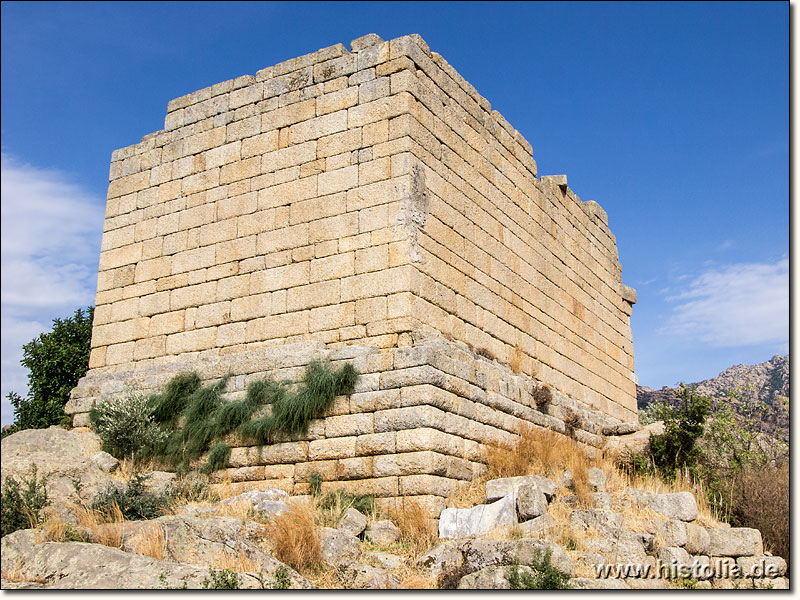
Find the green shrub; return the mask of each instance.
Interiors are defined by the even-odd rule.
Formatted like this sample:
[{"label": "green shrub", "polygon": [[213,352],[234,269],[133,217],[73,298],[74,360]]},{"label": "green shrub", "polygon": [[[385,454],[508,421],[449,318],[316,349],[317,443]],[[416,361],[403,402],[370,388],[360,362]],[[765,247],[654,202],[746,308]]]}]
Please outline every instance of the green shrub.
[{"label": "green shrub", "polygon": [[124,488],[119,488],[114,485],[110,485],[98,495],[92,505],[92,509],[100,511],[110,511],[114,505],[118,506],[123,516],[128,520],[147,520],[156,518],[167,513],[171,498],[170,494],[155,494],[148,492],[144,484],[148,476],[140,474],[132,478]]},{"label": "green shrub", "polygon": [[[151,413],[156,422],[171,432],[161,443],[153,444],[148,451],[149,455],[174,467],[180,472],[188,471],[191,463],[199,458],[204,452],[209,451],[208,460],[203,470],[210,472],[226,466],[231,449],[220,439],[235,431],[245,439],[260,445],[273,442],[278,434],[287,435],[305,433],[311,420],[322,416],[338,395],[351,393],[359,376],[357,371],[350,363],[334,370],[324,363],[314,362],[307,366],[303,380],[295,385],[265,378],[249,383],[245,399],[227,402],[222,398],[228,379],[224,378],[215,384],[202,387],[198,376],[193,374],[181,374],[171,381],[164,393],[150,398]],[[253,414],[262,407],[271,405],[270,413],[257,419],[252,419]],[[181,422],[181,429],[174,428]]]},{"label": "green shrub", "polygon": [[506,575],[511,589],[569,589],[569,575],[560,571],[552,562],[552,554],[549,549],[545,552],[536,552],[530,566],[534,573],[521,572],[516,564],[507,568]]},{"label": "green shrub", "polygon": [[203,589],[214,589],[221,590],[239,589],[239,583],[238,574],[227,569],[224,569],[217,571],[209,567],[209,577],[202,582]]},{"label": "green shrub", "polygon": [[21,484],[12,476],[6,477],[3,482],[3,488],[0,497],[0,520],[3,537],[15,531],[34,527],[42,521],[41,511],[48,503],[47,493],[45,487],[46,479],[37,480],[37,471],[36,466],[32,465],[27,476],[23,476]]},{"label": "green shrub", "polygon": [[90,412],[90,420],[95,431],[103,441],[104,449],[118,458],[127,457],[133,459],[142,450],[160,444],[166,439],[166,435],[154,421],[148,397],[130,391],[125,397],[100,401]]},{"label": "green shrub", "polygon": [[309,477],[309,489],[311,496],[318,497],[321,493],[322,478],[320,474],[316,472],[312,472]]},{"label": "green shrub", "polygon": [[63,411],[71,391],[88,370],[91,334],[94,307],[90,307],[85,310],[76,310],[73,316],[65,319],[54,319],[52,331],[44,333],[23,346],[23,358],[20,363],[28,369],[28,398],[23,398],[12,391],[8,396],[9,403],[14,407],[15,420],[9,433],[26,429],[44,428],[69,422]]},{"label": "green shrub", "polygon": [[289,589],[291,585],[291,582],[288,571],[285,566],[280,566],[274,571],[273,576],[274,582],[270,588],[278,590]]},{"label": "green shrub", "polygon": [[678,471],[685,467],[693,470],[701,453],[697,444],[698,440],[703,434],[705,421],[710,411],[710,399],[695,395],[694,389],[681,385],[679,402],[677,406],[664,406],[664,433],[660,435],[651,435],[650,444],[650,453],[655,467],[668,479],[673,479]]}]

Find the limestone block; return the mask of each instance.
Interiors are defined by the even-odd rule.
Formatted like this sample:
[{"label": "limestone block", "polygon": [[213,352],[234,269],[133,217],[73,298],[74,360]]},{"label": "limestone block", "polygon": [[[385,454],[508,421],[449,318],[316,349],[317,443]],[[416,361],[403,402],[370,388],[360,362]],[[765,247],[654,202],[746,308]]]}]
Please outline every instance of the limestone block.
[{"label": "limestone block", "polygon": [[364,435],[359,435],[356,439],[355,451],[357,455],[367,455],[390,454],[394,454],[396,450],[395,435],[394,431]]},{"label": "limestone block", "polygon": [[683,547],[687,546],[688,540],[688,533],[687,524],[677,519],[667,520],[654,519],[650,524],[648,529],[651,533],[660,537],[667,546],[679,547]]},{"label": "limestone block", "polygon": [[748,556],[758,556],[763,555],[763,546],[761,532],[755,529],[747,528],[707,528],[710,540],[706,552],[713,556],[727,556],[731,557]]},{"label": "limestone block", "polygon": [[378,545],[389,545],[398,541],[400,537],[400,532],[396,526],[390,520],[382,520],[374,523],[365,531],[365,538]]},{"label": "limestone block", "polygon": [[622,515],[611,510],[599,509],[581,509],[572,511],[570,519],[574,527],[585,529],[589,527],[593,527],[605,535],[612,536],[617,536],[623,528],[623,522]]},{"label": "limestone block", "polygon": [[443,539],[453,539],[469,537],[486,533],[498,527],[515,524],[517,520],[513,499],[505,497],[493,503],[485,505],[479,505],[469,509],[446,508],[440,515],[439,526],[439,537]]},{"label": "limestone block", "polygon": [[658,553],[658,558],[662,564],[669,565],[688,566],[692,563],[692,559],[688,552],[685,549],[677,547],[664,547]]},{"label": "limestone block", "polygon": [[522,485],[517,489],[516,500],[516,506],[518,515],[521,520],[526,521],[539,517],[547,512],[548,506],[548,502],[546,496],[535,483],[527,483]]},{"label": "limestone block", "polygon": [[328,438],[335,438],[347,436],[359,436],[373,433],[373,416],[370,412],[366,414],[356,414],[350,415],[332,416],[325,419],[325,436]]},{"label": "limestone block", "polygon": [[346,531],[324,527],[321,531],[322,545],[322,560],[329,566],[334,567],[340,564],[357,560],[361,553],[359,541],[357,537]]},{"label": "limestone block", "polygon": [[737,558],[736,563],[743,577],[764,577],[771,578],[784,576],[787,571],[787,563],[783,558],[776,556],[767,557],[767,556],[742,557]]},{"label": "limestone block", "polygon": [[706,529],[703,527],[694,523],[686,523],[685,526],[687,534],[687,540],[684,546],[689,553],[697,555],[706,553],[706,551],[710,542],[710,537]]},{"label": "limestone block", "polygon": [[527,484],[533,484],[547,497],[548,501],[552,499],[555,494],[558,485],[550,479],[541,476],[533,475],[529,476],[524,476],[496,479],[487,481],[486,488],[487,503],[503,497],[516,495],[520,487]]},{"label": "limestone block", "polygon": [[374,473],[373,468],[373,458],[370,456],[345,459],[341,459],[337,461],[337,479],[343,480],[348,479],[361,479],[373,477]]},{"label": "limestone block", "polygon": [[277,464],[287,464],[304,462],[309,459],[309,443],[300,441],[302,442],[289,442],[275,443],[261,447],[259,461],[264,464],[268,465]]},{"label": "limestone block", "polygon": [[455,491],[456,487],[455,481],[449,478],[425,474],[410,475],[399,477],[399,485],[400,495],[407,496],[421,496],[430,495],[447,497]]},{"label": "limestone block", "polygon": [[308,454],[309,460],[324,460],[329,459],[352,458],[355,454],[355,447],[356,439],[353,435],[349,437],[317,440],[309,441]]},{"label": "limestone block", "polygon": [[672,519],[678,519],[684,521],[694,521],[698,515],[697,505],[694,496],[691,492],[683,492],[659,494],[646,493],[629,487],[628,494],[634,501],[639,502],[666,517]]}]

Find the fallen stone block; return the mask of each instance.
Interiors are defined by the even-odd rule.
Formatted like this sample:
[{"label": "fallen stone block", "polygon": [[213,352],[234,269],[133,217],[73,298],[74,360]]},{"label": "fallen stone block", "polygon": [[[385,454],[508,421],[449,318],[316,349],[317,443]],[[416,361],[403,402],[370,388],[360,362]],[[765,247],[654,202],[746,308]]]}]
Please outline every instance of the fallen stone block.
[{"label": "fallen stone block", "polygon": [[454,539],[474,536],[486,533],[498,527],[517,523],[515,501],[513,497],[506,496],[491,504],[481,505],[468,509],[445,508],[440,515],[439,524],[439,537],[443,539]]}]

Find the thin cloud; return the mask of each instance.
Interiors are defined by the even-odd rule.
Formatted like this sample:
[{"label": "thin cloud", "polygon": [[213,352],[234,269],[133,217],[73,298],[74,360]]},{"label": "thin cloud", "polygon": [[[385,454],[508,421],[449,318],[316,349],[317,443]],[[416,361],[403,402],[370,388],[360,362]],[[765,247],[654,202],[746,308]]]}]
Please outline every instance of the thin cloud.
[{"label": "thin cloud", "polygon": [[6,399],[8,392],[26,393],[27,371],[18,363],[22,357],[21,346],[50,328],[53,318],[70,316],[76,309],[93,304],[96,287],[97,267],[103,218],[103,201],[71,181],[65,174],[20,163],[3,153],[0,173],[2,205],[2,289],[0,293],[2,306],[2,423],[12,421],[12,410]]},{"label": "thin cloud", "polygon": [[737,347],[764,344],[787,344],[789,335],[789,262],[787,257],[774,264],[754,263],[736,264],[706,271],[686,284],[686,291],[666,299],[675,304],[672,314],[659,333],[684,337],[716,347]]}]

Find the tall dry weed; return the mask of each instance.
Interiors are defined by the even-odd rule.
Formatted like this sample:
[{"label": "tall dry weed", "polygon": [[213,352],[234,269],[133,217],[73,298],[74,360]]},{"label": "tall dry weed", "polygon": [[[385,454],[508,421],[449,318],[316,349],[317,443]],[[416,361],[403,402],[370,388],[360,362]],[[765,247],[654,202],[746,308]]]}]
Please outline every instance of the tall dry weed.
[{"label": "tall dry weed", "polygon": [[141,527],[130,541],[130,547],[135,552],[159,560],[163,560],[166,552],[166,542],[163,530],[157,523],[147,523]]},{"label": "tall dry weed", "polygon": [[409,547],[414,555],[420,554],[431,548],[438,539],[438,533],[430,516],[420,505],[417,501],[410,498],[404,498],[402,504],[393,510],[389,511],[390,518],[398,528],[400,533],[400,543]]},{"label": "tall dry weed", "polygon": [[221,570],[227,570],[239,573],[258,573],[262,571],[261,565],[246,555],[242,550],[235,553],[226,551],[221,552],[213,558],[211,567]]},{"label": "tall dry weed", "polygon": [[312,505],[308,504],[292,503],[286,511],[274,517],[267,523],[266,528],[275,557],[302,573],[311,570],[317,569],[321,563],[321,555],[322,547],[320,537],[314,522],[314,511]]}]

